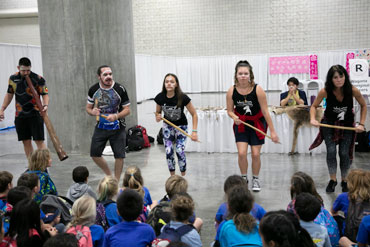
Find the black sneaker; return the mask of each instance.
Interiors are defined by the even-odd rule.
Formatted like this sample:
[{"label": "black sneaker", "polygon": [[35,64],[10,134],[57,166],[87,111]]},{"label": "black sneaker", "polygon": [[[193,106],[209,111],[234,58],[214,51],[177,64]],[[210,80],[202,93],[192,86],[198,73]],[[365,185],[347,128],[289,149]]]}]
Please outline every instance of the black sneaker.
[{"label": "black sneaker", "polygon": [[329,193],[331,193],[335,191],[335,186],[337,185],[337,181],[331,180],[330,180],[326,188],[326,192]]},{"label": "black sneaker", "polygon": [[342,192],[348,192],[347,182],[346,181],[343,181],[341,182]]}]

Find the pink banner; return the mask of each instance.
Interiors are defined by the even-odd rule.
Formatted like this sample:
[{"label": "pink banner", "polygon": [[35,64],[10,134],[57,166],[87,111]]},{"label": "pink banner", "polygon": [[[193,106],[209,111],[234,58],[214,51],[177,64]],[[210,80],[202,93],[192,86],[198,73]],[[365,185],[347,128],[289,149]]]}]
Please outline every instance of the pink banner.
[{"label": "pink banner", "polygon": [[270,74],[288,74],[305,73],[309,73],[310,60],[309,56],[287,56],[283,57],[271,57],[269,58],[269,62]]},{"label": "pink banner", "polygon": [[347,53],[346,58],[346,69],[348,74],[350,74],[349,61],[350,59],[354,59],[355,58],[355,54],[353,53]]},{"label": "pink banner", "polygon": [[317,55],[310,55],[310,78],[311,80],[316,79],[318,79],[318,66]]}]

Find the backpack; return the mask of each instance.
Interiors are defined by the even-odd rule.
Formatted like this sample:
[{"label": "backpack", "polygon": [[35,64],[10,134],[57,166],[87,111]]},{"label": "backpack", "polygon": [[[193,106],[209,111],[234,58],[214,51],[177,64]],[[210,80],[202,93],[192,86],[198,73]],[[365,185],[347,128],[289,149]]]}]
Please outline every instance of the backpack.
[{"label": "backpack", "polygon": [[54,207],[59,209],[61,213],[61,219],[60,223],[62,223],[66,225],[70,222],[72,218],[71,214],[72,210],[72,205],[73,203],[67,198],[61,196],[57,196],[49,194],[42,196],[42,200],[40,204],[40,209],[44,211],[43,208]]},{"label": "backpack", "polygon": [[149,138],[147,134],[146,128],[142,127],[144,126],[137,125],[134,127],[141,129],[143,138],[144,139],[144,143],[142,147],[145,148],[149,147],[151,146]]},{"label": "backpack", "polygon": [[161,128],[158,133],[157,138],[157,143],[161,145],[165,144],[164,143],[163,137],[164,138],[163,132],[163,128]]},{"label": "backpack", "polygon": [[370,215],[370,201],[359,201],[353,202],[351,200],[348,209],[348,211],[345,223],[345,234],[343,234],[351,240],[351,241],[356,242],[356,238],[362,218],[365,216]]},{"label": "backpack", "polygon": [[358,133],[356,135],[356,140],[355,151],[358,152],[369,152],[370,150],[370,131],[366,132],[365,130],[364,132]]},{"label": "backpack", "polygon": [[147,219],[148,215],[148,208],[145,206],[143,206],[143,209],[141,213],[137,219],[139,222],[145,223]]},{"label": "backpack", "polygon": [[190,225],[184,225],[176,229],[168,226],[169,225],[164,226],[164,227],[161,234],[155,239],[154,239],[152,243],[152,247],[160,247],[169,245],[171,243],[177,242],[181,242],[181,237],[183,236],[192,230],[195,229],[193,225],[189,224]]},{"label": "backpack", "polygon": [[162,199],[160,203],[151,210],[146,221],[147,225],[148,224],[154,229],[156,236],[159,236],[161,232],[162,227],[168,223],[169,223],[172,218],[172,213],[171,209],[170,202]]},{"label": "backpack", "polygon": [[135,126],[128,129],[127,140],[128,151],[138,151],[142,149],[145,143],[142,131],[142,129],[136,126]]},{"label": "backpack", "polygon": [[105,207],[111,203],[115,202],[112,200],[106,200],[108,201],[98,202],[97,201],[96,208],[96,217],[95,224],[103,227],[104,231],[107,231],[109,227],[108,222],[106,218],[106,216]]},{"label": "backpack", "polygon": [[65,232],[68,233],[73,234],[75,235],[77,240],[78,240],[78,246],[81,247],[93,247],[91,232],[88,226],[80,225],[74,225],[76,226],[72,226]]}]

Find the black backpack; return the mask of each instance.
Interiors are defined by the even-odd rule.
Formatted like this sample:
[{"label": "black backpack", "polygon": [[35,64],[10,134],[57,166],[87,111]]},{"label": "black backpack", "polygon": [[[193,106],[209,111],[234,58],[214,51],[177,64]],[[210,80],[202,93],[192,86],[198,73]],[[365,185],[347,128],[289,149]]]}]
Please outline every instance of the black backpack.
[{"label": "black backpack", "polygon": [[164,139],[163,133],[163,129],[162,127],[159,131],[158,135],[157,136],[157,143],[161,145],[165,144],[164,143],[163,137]]},{"label": "black backpack", "polygon": [[143,136],[142,129],[136,126],[135,126],[128,129],[127,138],[127,146],[129,151],[138,151],[142,149],[144,145],[144,140]]},{"label": "black backpack", "polygon": [[161,228],[172,220],[172,212],[170,204],[170,202],[164,198],[165,199],[162,199],[160,203],[151,210],[146,221],[147,224],[151,225],[155,232],[156,236],[159,236],[161,232]]},{"label": "black backpack", "polygon": [[179,242],[181,242],[181,237],[183,236],[192,230],[195,229],[193,225],[189,224],[180,227],[176,229],[168,226],[169,225],[164,226],[164,227],[161,234],[152,242],[152,247],[162,246],[166,246],[170,243]]},{"label": "black backpack", "polygon": [[353,202],[351,200],[348,209],[347,216],[345,220],[345,234],[343,234],[351,240],[351,241],[356,242],[356,238],[362,218],[365,216],[370,215],[370,201],[359,201]]}]

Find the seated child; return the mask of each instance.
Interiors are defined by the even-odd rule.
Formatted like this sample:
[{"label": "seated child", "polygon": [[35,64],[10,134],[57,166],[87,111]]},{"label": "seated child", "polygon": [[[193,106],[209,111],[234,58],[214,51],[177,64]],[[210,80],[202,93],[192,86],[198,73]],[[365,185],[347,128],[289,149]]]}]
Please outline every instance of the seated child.
[{"label": "seated child", "polygon": [[6,198],[9,191],[13,186],[12,187],[12,183],[13,175],[7,171],[1,171],[0,174],[0,211],[5,211],[6,203],[7,202]]},{"label": "seated child", "polygon": [[[238,175],[231,175],[225,180],[224,185],[224,191],[227,195],[227,191],[231,189],[234,186],[242,185],[247,187],[248,189],[248,184],[246,180],[242,177]],[[217,229],[220,223],[224,220],[225,220],[228,213],[227,207],[227,203],[225,201],[224,203],[220,205],[215,217],[216,225],[216,229]],[[257,220],[260,221],[266,212],[263,207],[262,207],[256,203],[254,203],[251,212],[252,216]]]},{"label": "seated child", "polygon": [[300,194],[296,197],[295,205],[295,209],[298,216],[299,216],[300,222],[301,227],[307,230],[317,247],[330,247],[331,245],[328,233],[326,228],[313,222],[319,213],[321,209],[321,203],[317,198],[310,194],[305,192]]},{"label": "seated child", "polygon": [[75,236],[75,235],[67,233],[60,233],[62,234],[57,234],[57,235],[50,238],[44,243],[43,247],[77,247],[78,245],[78,241]]},{"label": "seated child", "polygon": [[[122,218],[118,215],[117,210],[117,205],[113,198],[117,195],[118,191],[118,183],[117,179],[111,176],[105,176],[100,182],[98,186],[98,198],[97,203],[102,205],[104,206],[105,216],[106,222],[107,220],[108,227],[111,227],[121,222]],[[102,222],[96,222],[96,224],[101,225],[104,227],[101,223]],[[99,204],[98,206],[97,204],[97,213],[101,212],[102,211],[98,211]]]},{"label": "seated child", "polygon": [[17,186],[23,186],[28,187],[31,191],[31,198],[34,198],[35,194],[39,192],[40,190],[40,181],[38,176],[34,173],[23,173],[19,178],[17,182]]},{"label": "seated child", "polygon": [[92,197],[93,197],[96,201],[97,197],[95,193],[92,189],[87,183],[88,183],[89,172],[86,166],[77,166],[77,167],[73,169],[72,176],[73,180],[75,183],[69,187],[66,197],[70,199],[73,202],[82,196],[86,193]]},{"label": "seated child", "polygon": [[145,247],[149,246],[154,239],[155,235],[154,231],[148,224],[139,222],[136,221],[142,210],[143,204],[143,199],[137,192],[130,189],[125,189],[119,196],[117,200],[117,206],[119,214],[123,219],[123,221],[107,230],[104,241],[104,247],[122,246],[139,247]]},{"label": "seated child", "polygon": [[104,237],[104,231],[102,227],[94,224],[96,216],[96,200],[88,195],[84,195],[75,201],[72,207],[72,218],[71,222],[67,226],[67,233],[71,233],[75,234],[78,229],[82,230],[81,231],[87,239],[87,242],[91,244],[96,247],[99,246],[99,247],[103,245]]},{"label": "seated child", "polygon": [[283,210],[277,211],[271,211],[265,214],[265,215],[260,222],[259,231],[261,238],[266,246],[270,247],[274,246],[279,247],[279,246],[300,247],[314,247],[315,245],[312,240],[309,234],[305,229],[301,227],[299,221],[293,214]]},{"label": "seated child", "polygon": [[30,154],[29,158],[29,165],[28,169],[25,173],[34,173],[39,176],[40,184],[40,190],[35,196],[34,200],[39,204],[40,204],[43,196],[46,194],[58,195],[57,190],[54,183],[51,179],[46,169],[51,166],[52,159],[51,158],[50,151],[47,149],[37,149]]},{"label": "seated child", "polygon": [[262,241],[258,232],[258,223],[254,217],[250,213],[253,207],[254,199],[251,193],[246,186],[240,185],[242,186],[235,186],[228,191],[227,196],[227,203],[229,211],[228,220],[223,223],[220,227],[220,231],[219,238],[220,246],[262,246]]},{"label": "seated child", "polygon": [[125,188],[129,188],[134,190],[140,194],[143,198],[144,205],[145,207],[149,206],[149,209],[153,208],[157,203],[156,201],[152,202],[151,196],[147,187],[144,186],[144,182],[143,178],[141,174],[141,170],[137,167],[135,166],[131,166],[126,169],[123,179],[122,189],[119,191],[122,192]]},{"label": "seated child", "polygon": [[[179,229],[181,227],[185,225],[191,225],[190,231],[181,236],[181,241],[189,246],[197,247],[198,246],[203,246],[198,232],[193,225],[189,222],[189,218],[193,215],[194,211],[194,203],[190,195],[186,193],[181,193],[175,195],[171,202],[171,206],[173,215],[173,219],[166,225],[161,229],[161,232],[165,232],[167,228]],[[159,238],[162,236],[160,234]]]}]

